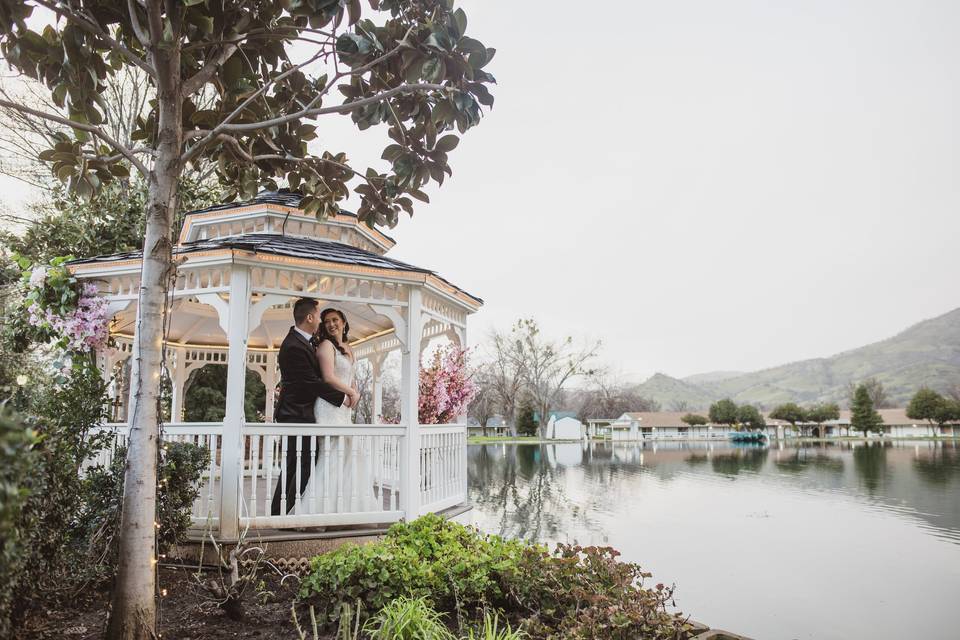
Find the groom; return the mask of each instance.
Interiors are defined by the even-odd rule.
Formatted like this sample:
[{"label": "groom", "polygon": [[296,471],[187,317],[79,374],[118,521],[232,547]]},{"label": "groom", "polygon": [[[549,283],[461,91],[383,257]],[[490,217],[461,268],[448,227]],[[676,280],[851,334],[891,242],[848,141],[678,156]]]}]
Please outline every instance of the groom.
[{"label": "groom", "polygon": [[[316,299],[302,298],[295,303],[293,310],[295,326],[291,328],[281,345],[278,357],[281,379],[280,393],[275,410],[275,421],[281,423],[315,423],[314,406],[318,397],[336,406],[349,405],[349,398],[323,381],[315,349],[311,341],[321,325],[321,316]],[[285,505],[284,513],[290,513],[298,496],[305,490],[314,465],[312,450],[312,436],[301,436],[300,483],[298,488],[297,476],[296,436],[288,436],[286,459]],[[281,515],[281,482],[278,481],[271,505],[271,515]]]}]

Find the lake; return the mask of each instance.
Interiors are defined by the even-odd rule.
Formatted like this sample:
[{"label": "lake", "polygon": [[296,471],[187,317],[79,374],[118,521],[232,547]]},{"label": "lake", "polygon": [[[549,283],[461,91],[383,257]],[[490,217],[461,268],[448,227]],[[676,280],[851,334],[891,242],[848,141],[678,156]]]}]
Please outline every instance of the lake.
[{"label": "lake", "polygon": [[649,583],[675,584],[678,609],[707,624],[760,639],[959,638],[956,608],[960,603],[960,443],[952,441],[822,443],[745,447],[722,442],[497,444],[469,445],[469,486],[473,523],[486,532],[550,543],[559,541],[612,546],[653,574]]}]

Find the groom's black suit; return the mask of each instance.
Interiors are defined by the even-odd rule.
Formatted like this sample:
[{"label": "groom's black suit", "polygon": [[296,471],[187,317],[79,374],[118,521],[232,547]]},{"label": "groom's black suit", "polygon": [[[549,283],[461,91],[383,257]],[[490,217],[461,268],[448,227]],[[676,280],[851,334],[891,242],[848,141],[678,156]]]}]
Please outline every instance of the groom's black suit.
[{"label": "groom's black suit", "polygon": [[[275,421],[281,423],[315,423],[314,405],[317,398],[321,398],[335,406],[341,406],[346,395],[322,380],[320,368],[314,347],[292,326],[279,349],[278,362],[281,374],[281,388],[275,411]],[[296,481],[297,462],[296,449],[296,436],[288,436],[286,462],[285,507],[284,513],[288,513],[294,506],[296,498],[306,487],[314,465],[311,436],[301,436],[300,483],[298,488]],[[271,506],[271,514],[280,516],[281,484],[278,480]]]}]

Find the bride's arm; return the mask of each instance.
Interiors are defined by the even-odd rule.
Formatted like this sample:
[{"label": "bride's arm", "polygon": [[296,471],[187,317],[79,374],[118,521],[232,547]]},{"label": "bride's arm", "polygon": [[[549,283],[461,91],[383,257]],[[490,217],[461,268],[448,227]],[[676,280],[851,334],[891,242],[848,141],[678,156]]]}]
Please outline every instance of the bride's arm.
[{"label": "bride's arm", "polygon": [[328,340],[323,340],[317,349],[317,356],[319,361],[322,377],[324,381],[334,388],[348,395],[354,392],[353,388],[347,385],[336,376],[334,362],[335,357],[333,344]]}]

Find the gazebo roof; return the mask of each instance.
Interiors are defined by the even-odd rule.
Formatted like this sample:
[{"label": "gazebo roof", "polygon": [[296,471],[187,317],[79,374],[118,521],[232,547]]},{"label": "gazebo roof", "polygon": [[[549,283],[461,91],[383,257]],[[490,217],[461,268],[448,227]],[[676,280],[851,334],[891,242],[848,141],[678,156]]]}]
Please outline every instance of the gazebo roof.
[{"label": "gazebo roof", "polygon": [[[254,253],[262,253],[296,258],[398,271],[428,274],[455,288],[480,304],[483,300],[460,289],[431,270],[415,266],[342,243],[325,240],[266,233],[250,233],[235,236],[190,242],[175,246],[173,250],[174,255],[183,255],[197,252],[234,249]],[[99,256],[71,261],[69,265],[94,264],[107,264],[141,259],[142,250]]]},{"label": "gazebo roof", "polygon": [[[232,270],[239,266],[250,275],[251,304],[258,305],[249,336],[251,348],[275,349],[290,325],[292,298],[307,294],[348,313],[352,335],[357,341],[377,337],[387,340],[407,299],[409,287],[423,287],[422,310],[435,323],[454,331],[465,327],[466,316],[478,309],[484,302],[431,271],[383,255],[396,243],[389,237],[360,223],[354,214],[340,214],[319,220],[296,207],[302,199],[301,194],[285,192],[263,192],[251,201],[219,205],[188,213],[178,243],[172,248],[178,271],[170,292],[175,300],[167,330],[167,339],[181,345],[209,346],[226,345],[227,324],[225,316]],[[76,277],[101,281],[101,292],[109,296],[116,310],[112,332],[119,338],[128,338],[136,316],[139,278],[142,250],[76,259],[67,264]]]},{"label": "gazebo roof", "polygon": [[[257,205],[277,205],[297,210],[304,196],[301,193],[282,188],[277,191],[262,191],[254,198],[244,201],[218,204],[189,212],[185,215],[198,215]],[[337,215],[339,216],[357,219],[356,213],[341,210]],[[392,238],[379,232],[391,242],[395,242]]]}]

